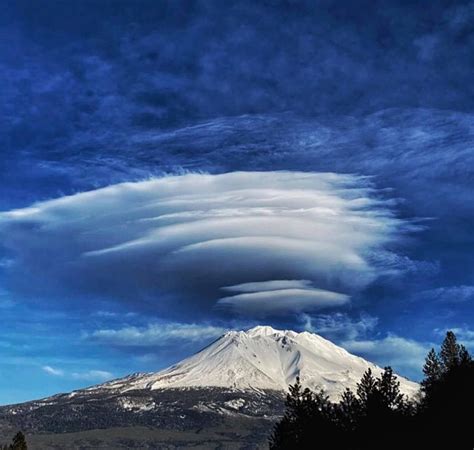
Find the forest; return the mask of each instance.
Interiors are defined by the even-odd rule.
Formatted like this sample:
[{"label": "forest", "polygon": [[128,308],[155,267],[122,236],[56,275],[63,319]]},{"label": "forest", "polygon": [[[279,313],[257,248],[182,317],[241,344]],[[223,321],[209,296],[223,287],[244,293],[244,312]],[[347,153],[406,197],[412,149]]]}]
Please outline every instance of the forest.
[{"label": "forest", "polygon": [[315,392],[303,387],[299,379],[290,387],[286,400],[286,411],[283,418],[277,423],[270,438],[270,449],[324,449],[328,448],[349,450],[376,449],[430,449],[445,448],[451,450],[472,449],[474,445],[474,435],[470,429],[472,422],[471,406],[474,401],[474,362],[466,348],[458,342],[454,333],[448,330],[438,353],[432,348],[426,357],[420,389],[416,398],[408,398],[400,392],[400,385],[391,367],[386,367],[379,376],[368,369],[358,384],[356,392],[346,389],[338,403],[331,402],[324,391]]}]

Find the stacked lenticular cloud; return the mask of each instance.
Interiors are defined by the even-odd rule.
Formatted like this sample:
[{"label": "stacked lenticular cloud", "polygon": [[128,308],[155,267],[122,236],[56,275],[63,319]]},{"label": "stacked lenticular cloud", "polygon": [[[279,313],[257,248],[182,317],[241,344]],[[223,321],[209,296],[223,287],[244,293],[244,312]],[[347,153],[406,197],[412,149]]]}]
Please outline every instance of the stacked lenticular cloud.
[{"label": "stacked lenticular cloud", "polygon": [[134,183],[126,183],[35,204],[30,207],[0,214],[0,237],[11,258],[9,289],[26,297],[48,294],[64,301],[92,302],[99,297],[119,302],[141,303],[163,314],[179,315],[184,308],[200,313],[233,312],[261,315],[317,310],[344,305],[379,275],[383,268],[372,263],[378,254],[386,254],[388,245],[399,240],[409,225],[394,217],[390,209],[391,201],[382,199],[366,178],[330,173],[276,172],[234,172],[220,175],[196,174],[170,176]]}]

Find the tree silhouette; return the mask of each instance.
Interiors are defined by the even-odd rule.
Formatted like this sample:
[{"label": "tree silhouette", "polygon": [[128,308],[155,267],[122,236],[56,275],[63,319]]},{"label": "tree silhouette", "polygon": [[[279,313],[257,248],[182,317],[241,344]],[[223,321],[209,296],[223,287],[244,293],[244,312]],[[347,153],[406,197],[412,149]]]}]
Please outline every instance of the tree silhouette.
[{"label": "tree silhouette", "polygon": [[[472,449],[474,444],[474,437],[464,430],[469,430],[471,425],[471,416],[469,412],[474,404],[474,366],[471,356],[465,347],[458,344],[455,334],[448,330],[438,355],[432,350],[428,355],[424,366],[425,378],[422,383],[422,388],[424,395],[418,407],[418,426],[425,436],[427,443],[433,446],[437,446],[439,437],[432,434],[430,430],[441,430],[444,436],[449,439],[450,448],[465,448]],[[440,361],[438,369],[436,366],[436,361]]]},{"label": "tree silhouette", "polygon": [[11,450],[27,450],[27,445],[26,440],[24,435],[20,430],[14,437],[11,446]]},{"label": "tree silhouette", "polygon": [[370,368],[368,368],[361,379],[361,380],[357,385],[357,395],[361,403],[366,406],[376,391],[377,383],[374,377]]},{"label": "tree silhouette", "polygon": [[310,449],[314,448],[313,432],[314,428],[320,430],[319,438],[324,440],[334,436],[334,434],[337,430],[334,418],[333,404],[329,400],[326,394],[322,391],[314,393],[307,388],[303,389],[298,377],[295,384],[289,387],[289,392],[286,399],[286,411],[282,420],[276,425],[270,440],[270,449],[276,449],[289,448]]},{"label": "tree silhouette", "polygon": [[440,358],[442,367],[445,372],[459,365],[460,359],[460,353],[461,349],[458,343],[455,335],[452,331],[448,331],[444,340],[441,347],[440,354]]},{"label": "tree silhouette", "polygon": [[339,423],[340,428],[347,434],[352,434],[357,427],[358,422],[360,415],[361,408],[361,404],[359,400],[353,392],[348,388],[343,392],[340,401],[336,408],[336,413],[337,419]]},{"label": "tree silhouette", "polygon": [[426,358],[423,370],[425,377],[421,384],[422,388],[425,393],[429,392],[433,387],[441,378],[443,372],[440,359],[434,349],[432,348],[429,352]]},{"label": "tree silhouette", "polygon": [[442,448],[461,450],[474,448],[474,435],[469,432],[471,425],[470,409],[474,402],[474,363],[467,349],[458,343],[454,332],[448,331],[438,354],[433,348],[428,354],[423,368],[424,378],[421,383],[421,391],[417,402],[407,399],[400,391],[400,384],[390,367],[386,367],[379,377],[375,378],[370,368],[365,372],[357,386],[356,394],[347,388],[342,394],[338,404],[330,402],[324,392],[314,393],[302,387],[299,379],[290,389],[287,399],[285,416],[276,426],[270,442],[270,449],[319,448],[330,448],[350,450],[417,448],[440,448],[440,442],[446,443]]},{"label": "tree silhouette", "polygon": [[391,367],[386,367],[380,378],[377,380],[376,384],[377,390],[380,394],[382,401],[383,405],[391,410],[399,409],[403,404],[404,400],[404,395],[400,393],[400,384],[397,380],[397,377],[395,376]]},{"label": "tree silhouette", "polygon": [[5,445],[1,446],[1,450],[26,450],[28,449],[25,436],[20,430],[13,438],[12,443],[9,445]]},{"label": "tree silhouette", "polygon": [[[399,383],[391,368],[387,367],[379,378],[375,378],[370,369],[366,371],[357,387],[357,396],[349,388],[344,391],[338,404],[331,403],[324,392],[313,393],[308,389],[303,389],[298,378],[295,385],[291,386],[286,402],[286,412],[282,420],[276,425],[270,440],[270,449],[316,448],[315,439],[319,442],[331,442],[332,448],[350,449],[367,448],[376,448],[380,442],[375,436],[385,436],[392,423],[396,422],[398,416],[403,417],[410,410],[406,405],[405,397],[399,392]],[[369,434],[374,439],[366,440]]]}]

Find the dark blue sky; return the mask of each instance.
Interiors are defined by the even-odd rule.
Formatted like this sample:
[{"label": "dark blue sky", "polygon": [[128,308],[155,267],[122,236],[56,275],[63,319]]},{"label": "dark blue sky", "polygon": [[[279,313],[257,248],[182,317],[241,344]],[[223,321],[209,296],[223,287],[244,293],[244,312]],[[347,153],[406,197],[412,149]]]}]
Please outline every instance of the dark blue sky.
[{"label": "dark blue sky", "polygon": [[[238,262],[236,282],[205,274],[200,258],[172,261],[188,277],[181,283],[173,274],[165,287],[155,287],[155,266],[172,264],[159,253],[137,252],[129,266],[120,259],[85,267],[76,264],[82,254],[112,245],[131,219],[125,212],[145,200],[114,187],[111,203],[104,206],[102,190],[82,203],[81,197],[53,212],[42,206],[40,219],[0,216],[0,309],[3,319],[0,334],[0,403],[15,402],[71,389],[135,371],[156,370],[200,348],[225,329],[264,322],[279,327],[311,329],[380,364],[392,364],[398,372],[416,378],[426,349],[451,327],[468,346],[474,347],[474,206],[474,88],[472,82],[474,63],[474,2],[464,1],[359,1],[51,1],[3,1],[0,22],[0,135],[2,139],[0,167],[0,210],[6,212],[45,201],[124,182],[191,173],[232,176],[234,171],[293,171],[352,174],[348,193],[331,184],[312,198],[319,202],[322,194],[341,195],[341,213],[353,213],[348,201],[359,193],[370,202],[363,208],[386,231],[375,239],[364,227],[364,245],[337,239],[341,254],[352,249],[369,264],[373,276],[348,286],[345,265],[323,274],[321,267],[330,267],[322,251],[311,278],[305,260],[295,259],[290,273],[272,251],[254,280],[243,269],[248,255],[227,249],[212,253],[211,267]],[[216,308],[215,290],[238,283],[284,279],[290,275],[347,295],[351,300],[322,310],[289,307],[285,312]],[[257,176],[212,180],[222,201],[216,209],[224,216],[233,207],[229,186],[245,186],[254,200],[262,194]],[[66,219],[81,220],[91,213],[89,225],[104,211],[114,220],[99,219],[102,228],[110,230],[86,245],[81,239],[94,229],[72,226]],[[200,213],[211,204],[205,181],[200,178],[182,195],[196,195]],[[328,224],[332,236],[338,237],[348,216]],[[296,207],[294,201],[285,197],[271,213]],[[267,187],[280,182],[277,174],[269,174]],[[182,214],[175,206],[166,213]]]}]

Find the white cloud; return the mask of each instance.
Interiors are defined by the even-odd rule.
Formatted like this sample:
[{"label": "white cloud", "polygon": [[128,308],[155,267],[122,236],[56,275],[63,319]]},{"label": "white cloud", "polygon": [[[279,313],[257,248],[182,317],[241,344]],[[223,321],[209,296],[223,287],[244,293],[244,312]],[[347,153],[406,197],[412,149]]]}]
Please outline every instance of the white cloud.
[{"label": "white cloud", "polygon": [[64,376],[64,372],[63,370],[54,368],[48,365],[46,365],[42,367],[42,369],[43,371],[50,375],[57,376]]},{"label": "white cloud", "polygon": [[[331,173],[269,172],[235,172],[221,175],[186,174],[133,183],[126,183],[36,204],[29,208],[0,213],[0,239],[16,259],[9,269],[10,290],[24,297],[46,294],[51,298],[81,300],[107,297],[122,302],[154,304],[155,312],[164,316],[169,313],[206,314],[216,305],[231,307],[235,311],[259,314],[303,311],[340,306],[377,277],[384,269],[375,257],[390,243],[399,240],[402,232],[411,227],[394,217],[390,210],[391,202],[377,199],[376,193],[365,178]],[[223,288],[230,292],[232,286],[241,288],[235,295],[223,295]],[[291,284],[286,291],[280,285],[285,280]]]},{"label": "white cloud", "polygon": [[458,338],[458,339],[463,340],[470,341],[474,342],[474,330],[465,327],[459,328],[455,327],[450,330],[455,333]]},{"label": "white cloud", "polygon": [[397,371],[402,374],[416,378],[420,377],[425,358],[428,352],[435,345],[419,342],[414,340],[401,337],[393,334],[390,334],[382,339],[364,340],[346,340],[340,344],[350,352],[357,354],[382,366],[390,365]]},{"label": "white cloud", "polygon": [[460,285],[458,286],[446,286],[420,292],[413,297],[417,300],[445,303],[458,303],[474,301],[474,286],[470,285]]},{"label": "white cloud", "polygon": [[[222,290],[233,293],[233,295],[221,298],[218,302],[218,306],[241,312],[256,314],[263,314],[270,312],[275,314],[280,313],[308,311],[322,309],[328,306],[339,306],[347,303],[351,298],[347,295],[321,289],[313,288],[310,280],[269,280],[271,281],[252,282],[223,287]],[[291,302],[287,301],[291,298]]]},{"label": "white cloud", "polygon": [[98,381],[102,381],[113,378],[113,374],[107,371],[99,370],[93,370],[77,371],[71,372],[45,365],[42,368],[43,371],[50,375],[57,377],[62,377],[75,379],[79,380]]},{"label": "white cloud", "polygon": [[132,318],[137,316],[137,313],[131,312],[123,313],[112,311],[108,311],[100,310],[95,312],[92,314],[96,317],[108,319],[115,318]]},{"label": "white cloud", "polygon": [[448,330],[454,332],[457,338],[458,342],[466,346],[470,351],[474,351],[474,330],[473,330],[466,326],[459,327],[449,327],[441,329],[435,329],[436,334],[442,338],[444,338]]},{"label": "white cloud", "polygon": [[292,312],[297,313],[303,311],[308,311],[343,305],[348,302],[350,298],[348,295],[320,289],[313,288],[299,289],[294,288],[290,289],[266,290],[249,293],[244,293],[222,298],[217,302],[219,306],[240,312],[257,315],[266,313],[281,314]]},{"label": "white cloud", "polygon": [[366,314],[362,314],[356,319],[350,318],[347,314],[341,313],[335,313],[333,314],[325,314],[314,316],[307,314],[302,314],[300,318],[306,331],[317,333],[338,341],[342,339],[347,340],[353,340],[357,338],[365,337],[367,333],[373,330],[376,326],[378,322],[378,318]]},{"label": "white cloud", "polygon": [[222,290],[226,291],[244,293],[248,292],[249,293],[255,292],[272,291],[284,289],[305,289],[311,287],[311,281],[307,280],[271,280],[269,281],[253,282],[238,284],[240,285],[229,286],[223,287]]},{"label": "white cloud", "polygon": [[169,345],[171,341],[181,341],[196,342],[216,338],[226,332],[227,329],[210,325],[195,324],[175,323],[174,322],[163,324],[150,324],[146,327],[139,328],[131,326],[118,329],[99,329],[85,336],[89,339],[93,339],[102,342],[119,346],[151,346],[156,347]]},{"label": "white cloud", "polygon": [[114,377],[113,374],[107,371],[99,370],[87,370],[89,371],[75,372],[71,372],[71,378],[79,380],[92,381],[104,381],[112,379]]}]

